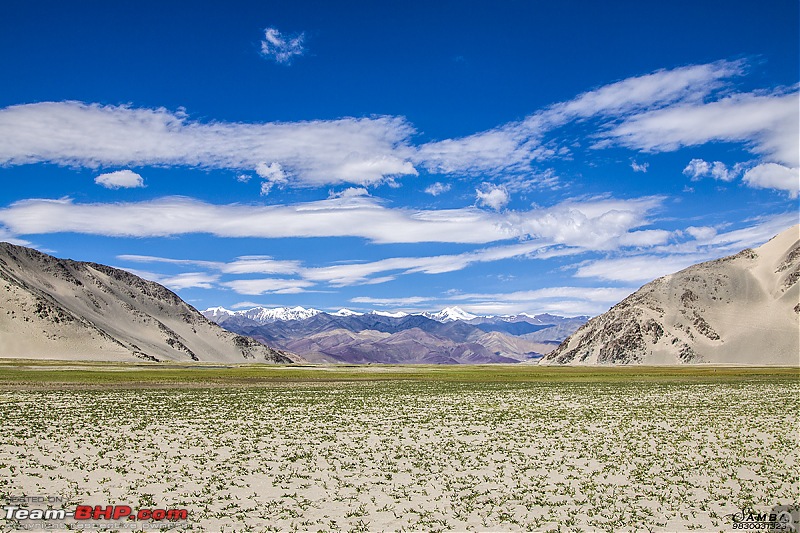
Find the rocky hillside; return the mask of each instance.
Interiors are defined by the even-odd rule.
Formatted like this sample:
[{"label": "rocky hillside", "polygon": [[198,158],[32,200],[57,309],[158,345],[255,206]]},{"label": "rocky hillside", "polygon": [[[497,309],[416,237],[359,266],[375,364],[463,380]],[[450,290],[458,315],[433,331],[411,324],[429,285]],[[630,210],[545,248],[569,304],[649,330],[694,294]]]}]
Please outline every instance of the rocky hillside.
[{"label": "rocky hillside", "polygon": [[602,315],[592,319],[541,361],[545,364],[681,364],[688,363],[800,365],[800,226],[793,226],[757,249],[748,249],[732,256],[696,265],[649,283]]},{"label": "rocky hillside", "polygon": [[285,353],[272,349],[252,339],[228,332],[211,322],[175,294],[159,284],[144,280],[125,271],[98,264],[59,259],[32,249],[0,242],[0,357],[65,359],[178,361],[273,362],[292,362]]}]

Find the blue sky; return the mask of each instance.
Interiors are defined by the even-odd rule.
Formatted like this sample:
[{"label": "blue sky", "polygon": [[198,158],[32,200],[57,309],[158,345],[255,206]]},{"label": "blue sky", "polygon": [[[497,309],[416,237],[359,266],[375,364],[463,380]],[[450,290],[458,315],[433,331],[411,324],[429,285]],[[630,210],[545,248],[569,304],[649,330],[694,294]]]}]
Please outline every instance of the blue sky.
[{"label": "blue sky", "polygon": [[647,281],[695,263],[753,247],[798,221],[798,75],[800,69],[797,1],[768,2],[245,2],[20,2],[7,6],[0,22],[0,180],[0,238],[71,258],[113,265],[165,284],[196,307],[301,306],[323,309],[436,310],[453,304],[479,314],[551,312],[564,315],[599,314]]}]

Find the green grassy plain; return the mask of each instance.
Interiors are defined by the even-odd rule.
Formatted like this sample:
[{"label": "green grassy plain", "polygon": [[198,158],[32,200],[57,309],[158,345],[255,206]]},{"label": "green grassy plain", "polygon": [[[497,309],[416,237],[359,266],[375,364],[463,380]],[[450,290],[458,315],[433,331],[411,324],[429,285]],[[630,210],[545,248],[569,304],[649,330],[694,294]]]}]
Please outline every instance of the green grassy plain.
[{"label": "green grassy plain", "polygon": [[153,388],[183,386],[254,386],[284,383],[343,382],[425,381],[466,383],[587,382],[666,381],[670,382],[763,381],[779,380],[800,381],[800,367],[674,366],[650,367],[642,366],[572,367],[564,366],[510,365],[323,365],[220,364],[210,363],[126,363],[44,360],[0,359],[0,387],[22,388],[97,387],[111,386],[116,387]]}]

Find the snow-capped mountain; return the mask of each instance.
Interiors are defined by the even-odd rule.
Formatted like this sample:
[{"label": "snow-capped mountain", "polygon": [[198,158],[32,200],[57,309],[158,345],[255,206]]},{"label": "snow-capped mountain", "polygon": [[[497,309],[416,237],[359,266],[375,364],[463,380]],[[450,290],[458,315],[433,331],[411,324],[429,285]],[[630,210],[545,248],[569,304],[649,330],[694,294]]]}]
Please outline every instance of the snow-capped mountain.
[{"label": "snow-capped mountain", "polygon": [[478,316],[467,312],[457,307],[447,307],[436,313],[425,312],[421,315],[439,322],[464,321],[468,321],[479,317]]},{"label": "snow-capped mountain", "polygon": [[234,315],[234,311],[229,310],[223,307],[219,306],[220,307],[211,307],[201,312],[208,319],[216,322],[218,318],[222,318],[232,316]]},{"label": "snow-capped mountain", "polygon": [[307,309],[300,306],[294,307],[282,307],[270,309],[263,307],[257,307],[250,309],[238,311],[232,311],[222,307],[211,307],[201,312],[207,318],[218,323],[221,323],[233,317],[244,318],[260,324],[264,324],[275,321],[302,320],[309,318],[321,313],[321,311],[316,309],[311,308]]},{"label": "snow-capped mountain", "polygon": [[369,314],[386,317],[393,318],[402,318],[410,315],[409,314],[401,311],[395,312],[390,312],[373,310]]},{"label": "snow-capped mountain", "polygon": [[356,312],[346,308],[343,308],[338,311],[330,314],[333,316],[345,317],[350,316],[361,316],[365,313],[362,313]]},{"label": "snow-capped mountain", "polygon": [[421,316],[442,323],[459,322],[468,322],[472,324],[486,324],[519,323],[523,322],[534,325],[547,326],[557,325],[565,321],[576,321],[585,322],[589,317],[575,317],[571,319],[548,314],[539,314],[535,315],[524,313],[513,315],[491,316],[481,316],[470,313],[456,306],[445,308],[437,312],[408,313],[400,311],[395,312],[376,310],[365,313],[343,308],[335,312],[328,313],[312,308],[297,306],[275,308],[255,307],[250,309],[234,311],[221,307],[211,307],[201,312],[207,318],[219,324],[233,320],[239,324],[261,325],[277,321],[304,320],[322,314],[337,317],[358,317],[368,315],[398,319],[411,316]]},{"label": "snow-capped mountain", "polygon": [[271,321],[302,320],[316,315],[322,312],[316,309],[311,308],[307,309],[300,306],[290,308],[286,307],[282,307],[271,309],[260,307],[241,312],[243,316],[257,322],[264,323]]}]

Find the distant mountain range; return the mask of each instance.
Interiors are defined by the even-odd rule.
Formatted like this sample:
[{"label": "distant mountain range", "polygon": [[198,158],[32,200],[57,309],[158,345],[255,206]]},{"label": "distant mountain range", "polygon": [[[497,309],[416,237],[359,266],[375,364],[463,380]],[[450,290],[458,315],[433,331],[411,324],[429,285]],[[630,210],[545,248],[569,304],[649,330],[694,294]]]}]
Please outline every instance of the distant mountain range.
[{"label": "distant mountain range", "polygon": [[139,360],[160,361],[269,362],[293,362],[287,354],[268,347],[250,338],[228,332],[208,320],[175,294],[159,284],[145,280],[128,272],[103,265],[59,259],[32,249],[0,242],[0,357],[135,361]]},{"label": "distant mountain range", "polygon": [[553,349],[570,334],[587,321],[589,317],[566,318],[547,314],[488,317],[472,315],[457,307],[449,307],[438,312],[413,314],[377,311],[361,313],[345,309],[332,313],[300,307],[267,309],[260,307],[235,312],[221,307],[212,307],[201,313],[230,331],[251,337],[264,343],[296,354],[311,362],[382,363],[511,363],[536,360]]},{"label": "distant mountain range", "polygon": [[649,283],[605,313],[592,319],[555,350],[544,357],[541,362],[555,364],[683,364],[687,363],[800,365],[800,234],[800,226],[793,226],[759,247],[717,260],[698,264]]}]

